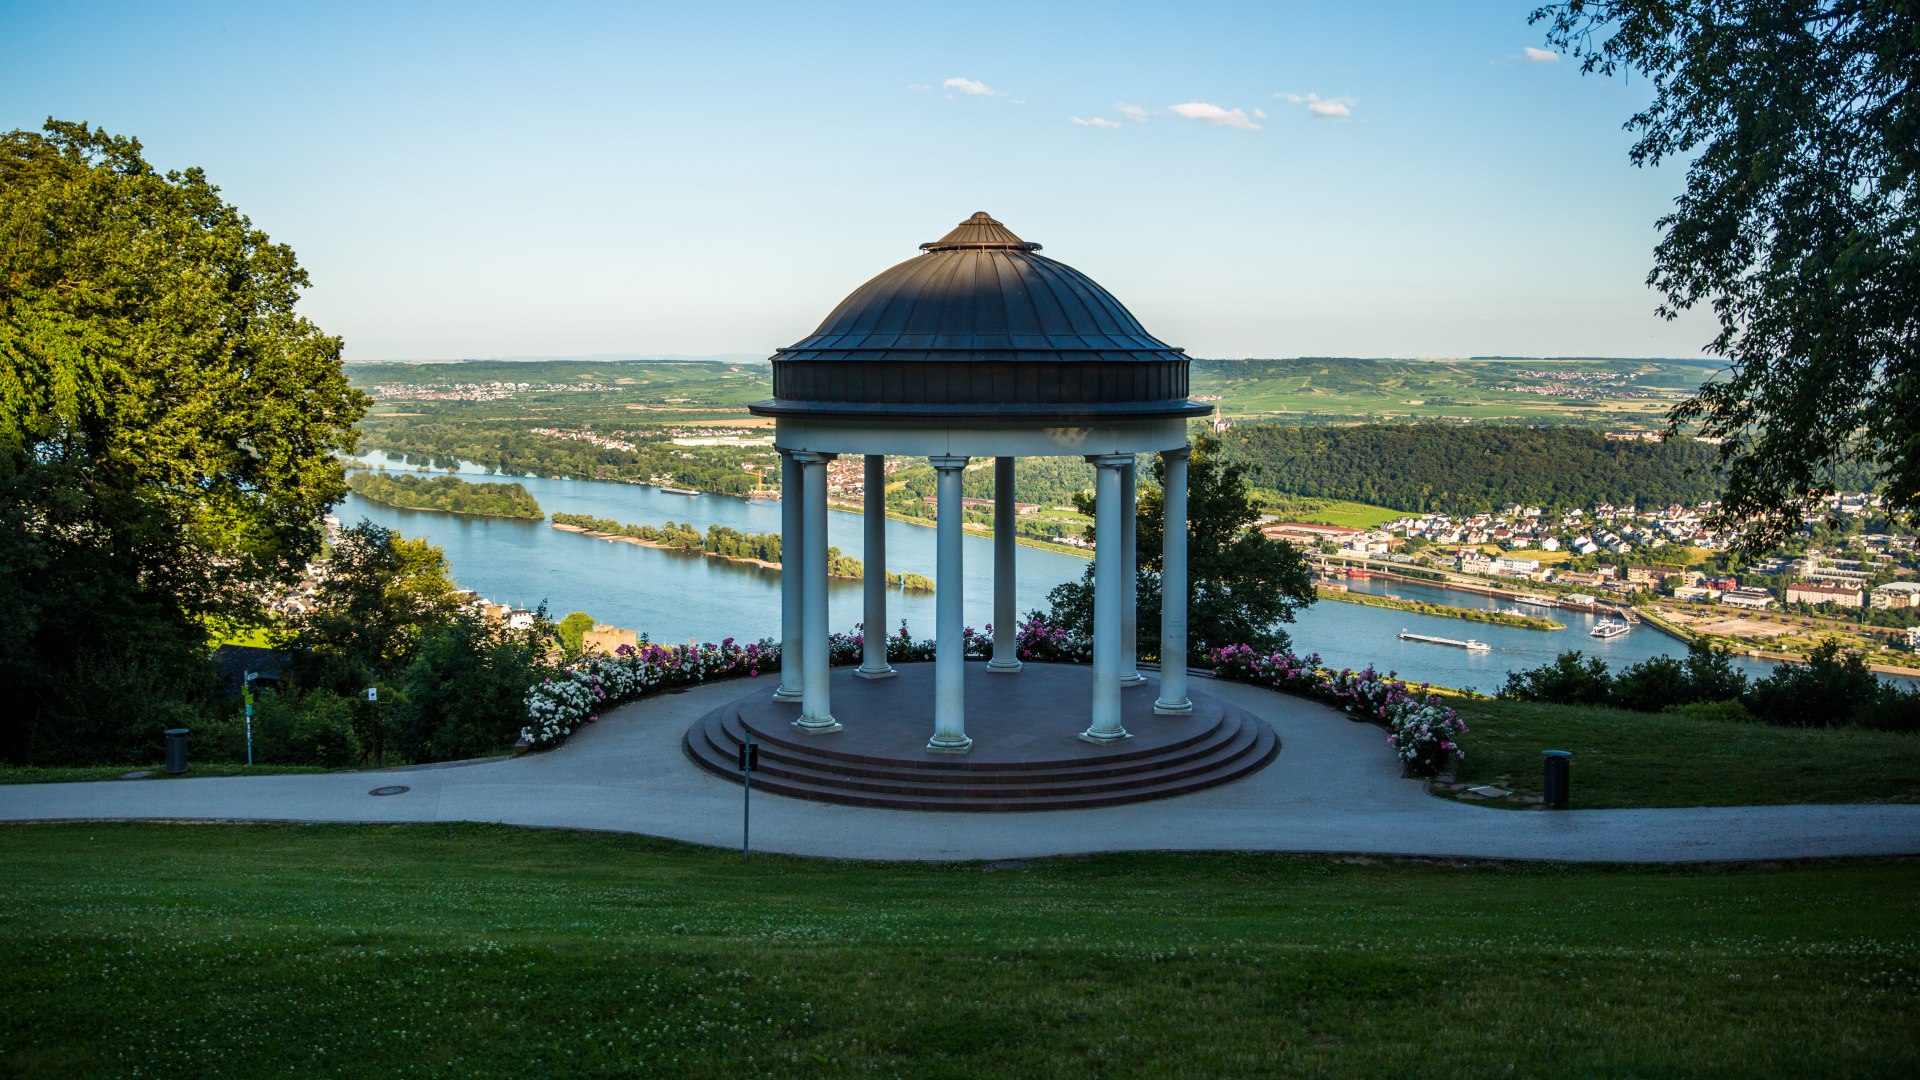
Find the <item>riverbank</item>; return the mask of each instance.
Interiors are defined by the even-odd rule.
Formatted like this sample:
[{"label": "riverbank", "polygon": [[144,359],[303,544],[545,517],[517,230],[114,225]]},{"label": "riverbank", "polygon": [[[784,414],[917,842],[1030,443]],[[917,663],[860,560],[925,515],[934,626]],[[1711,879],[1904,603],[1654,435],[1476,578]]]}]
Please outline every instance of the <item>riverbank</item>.
[{"label": "riverbank", "polygon": [[1778,648],[1765,648],[1758,645],[1776,638],[1832,638],[1840,640],[1845,648],[1860,649],[1867,654],[1866,666],[1876,673],[1920,679],[1920,666],[1888,662],[1882,650],[1877,660],[1873,643],[1848,632],[1832,628],[1784,622],[1770,625],[1748,614],[1709,609],[1698,612],[1681,612],[1655,604],[1638,606],[1635,611],[1650,624],[1688,643],[1702,639],[1757,659],[1800,664],[1807,663],[1807,654]]},{"label": "riverbank", "polygon": [[1327,588],[1322,585],[1315,585],[1318,599],[1391,609],[1466,621],[1540,631],[1565,630],[1565,625],[1548,619],[1467,608]]}]

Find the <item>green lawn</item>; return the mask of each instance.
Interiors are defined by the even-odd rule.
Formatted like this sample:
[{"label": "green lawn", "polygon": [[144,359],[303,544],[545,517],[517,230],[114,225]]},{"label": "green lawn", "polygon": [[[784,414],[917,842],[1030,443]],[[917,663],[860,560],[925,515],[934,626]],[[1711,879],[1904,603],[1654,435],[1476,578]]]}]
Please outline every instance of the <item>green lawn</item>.
[{"label": "green lawn", "polygon": [[1714,1075],[1911,1076],[1920,1066],[1920,861],[1888,860],[1750,867],[1629,869],[1254,855],[1131,855],[1000,864],[886,865],[739,856],[632,837],[485,827],[101,825],[0,827],[0,1019],[0,1067],[19,1076],[312,1074],[782,1076]]},{"label": "green lawn", "polygon": [[[134,765],[56,766],[22,766],[0,765],[0,784],[24,784],[115,780],[132,772],[145,771],[152,773],[150,780],[166,780],[162,762]],[[250,766],[242,763],[224,762],[202,762],[194,760],[190,749],[188,777],[217,777],[254,775],[319,773],[344,770],[314,765],[259,764]]]},{"label": "green lawn", "polygon": [[1482,700],[1454,702],[1471,730],[1460,742],[1468,756],[1457,772],[1458,788],[1491,784],[1514,792],[1488,805],[1530,806],[1541,793],[1543,749],[1571,749],[1571,804],[1581,808],[1860,802],[1920,801],[1920,736],[1851,729],[1796,729],[1612,709]]}]

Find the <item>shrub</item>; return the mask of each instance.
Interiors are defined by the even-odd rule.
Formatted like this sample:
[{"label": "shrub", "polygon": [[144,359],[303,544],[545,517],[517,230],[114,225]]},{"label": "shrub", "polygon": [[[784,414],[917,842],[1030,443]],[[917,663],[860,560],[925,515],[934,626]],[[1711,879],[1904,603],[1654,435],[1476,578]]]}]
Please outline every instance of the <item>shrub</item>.
[{"label": "shrub", "polygon": [[1805,664],[1783,664],[1753,685],[1744,703],[1758,718],[1772,725],[1826,727],[1848,725],[1865,709],[1871,713],[1883,686],[1857,651],[1843,651],[1838,641],[1829,638],[1814,649]]},{"label": "shrub", "polygon": [[1693,719],[1750,723],[1755,722],[1756,718],[1738,699],[1717,701],[1700,701],[1666,706],[1662,711],[1668,714],[1682,715]]},{"label": "shrub", "polygon": [[[342,767],[359,763],[365,755],[365,743],[361,731],[365,725],[359,701],[326,690],[270,689],[258,690],[252,727],[254,763]],[[221,754],[236,760],[244,760],[244,730],[238,732],[243,745],[234,745],[235,728],[222,724]]]},{"label": "shrub", "polygon": [[730,637],[717,645],[697,643],[667,647],[644,642],[638,648],[623,645],[613,657],[590,657],[565,668],[527,689],[524,698],[527,723],[520,731],[520,742],[541,750],[561,744],[579,725],[596,720],[599,712],[634,699],[653,689],[686,686],[733,676],[752,676],[778,668],[780,648],[769,639],[741,647]]},{"label": "shrub", "polygon": [[1388,740],[1409,776],[1430,777],[1447,770],[1465,755],[1453,741],[1457,735],[1466,733],[1468,729],[1453,709],[1439,705],[1431,700],[1407,698],[1388,707]]},{"label": "shrub", "polygon": [[1084,663],[1090,662],[1092,657],[1092,638],[1062,626],[1050,625],[1040,611],[1033,611],[1019,628],[1016,638],[1017,657],[1022,661]]},{"label": "shrub", "polygon": [[415,657],[400,675],[390,743],[394,750],[413,761],[453,760],[500,752],[514,745],[525,718],[520,699],[526,687],[541,677],[543,649],[532,632],[507,630],[489,625],[482,617],[464,613],[426,631]]},{"label": "shrub", "polygon": [[1468,730],[1456,713],[1423,685],[1412,689],[1391,671],[1382,677],[1373,669],[1330,671],[1320,667],[1318,654],[1302,658],[1285,651],[1262,653],[1245,644],[1209,650],[1206,655],[1218,678],[1251,682],[1325,701],[1338,707],[1352,717],[1377,723],[1389,729],[1388,740],[1409,776],[1429,776],[1444,771],[1465,757],[1453,737]]},{"label": "shrub", "polygon": [[1657,712],[1671,705],[1684,704],[1694,700],[1687,666],[1675,657],[1657,656],[1629,666],[1613,678],[1610,693],[1613,704],[1623,708],[1649,712]]},{"label": "shrub", "polygon": [[1612,687],[1612,680],[1605,662],[1597,658],[1584,658],[1582,653],[1576,650],[1561,653],[1554,662],[1534,668],[1509,673],[1499,696],[1513,700],[1559,704],[1603,704],[1608,700]]},{"label": "shrub", "polygon": [[1906,733],[1920,732],[1920,685],[1906,690],[1884,683],[1880,691],[1872,701],[1863,705],[1855,715],[1855,722],[1861,726],[1873,729]]}]

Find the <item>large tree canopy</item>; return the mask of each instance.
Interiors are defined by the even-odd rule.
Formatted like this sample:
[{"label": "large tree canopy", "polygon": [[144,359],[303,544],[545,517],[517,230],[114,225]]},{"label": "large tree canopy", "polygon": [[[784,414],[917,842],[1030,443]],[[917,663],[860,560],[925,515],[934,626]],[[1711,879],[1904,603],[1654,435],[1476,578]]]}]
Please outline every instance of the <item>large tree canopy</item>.
[{"label": "large tree canopy", "polygon": [[[320,549],[319,517],[346,491],[336,452],[350,448],[367,399],[346,385],[338,342],[293,312],[307,278],[288,246],[271,243],[196,170],[160,174],[143,159],[138,141],[51,120],[43,131],[0,134],[0,593],[10,601],[0,628],[0,734],[9,757],[25,755],[30,733],[53,721],[71,728],[97,712],[102,722],[153,724],[151,715],[112,720],[116,709],[149,715],[167,699],[193,651],[205,649],[204,619],[257,614],[264,584],[289,578]],[[103,701],[93,672],[110,664],[128,681],[126,701]]]},{"label": "large tree canopy", "polygon": [[1625,124],[1639,135],[1630,157],[1637,166],[1690,157],[1686,191],[1659,224],[1663,232],[1648,283],[1664,294],[1663,316],[1708,303],[1721,324],[1709,350],[1730,360],[1731,371],[1675,410],[1671,421],[1723,439],[1727,516],[1755,520],[1752,547],[1773,541],[1799,525],[1798,505],[1807,495],[1830,490],[1833,467],[1854,457],[1870,461],[1892,506],[1910,513],[1920,508],[1920,204],[1915,169],[1920,166],[1920,7],[1909,0],[1572,0],[1535,10],[1530,21],[1547,23],[1548,42],[1578,57],[1585,72],[1636,73],[1650,80],[1654,101]]}]

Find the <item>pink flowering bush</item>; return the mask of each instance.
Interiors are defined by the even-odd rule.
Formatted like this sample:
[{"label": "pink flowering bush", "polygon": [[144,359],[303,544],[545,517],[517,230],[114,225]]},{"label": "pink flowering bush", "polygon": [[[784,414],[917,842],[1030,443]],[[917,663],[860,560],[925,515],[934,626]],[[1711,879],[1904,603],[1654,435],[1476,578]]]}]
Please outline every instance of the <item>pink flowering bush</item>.
[{"label": "pink flowering bush", "polygon": [[[601,712],[627,703],[655,690],[689,686],[730,677],[751,677],[779,670],[782,649],[770,639],[740,646],[731,637],[718,644],[692,642],[686,645],[662,646],[643,641],[639,646],[621,646],[614,656],[593,656],[575,662],[526,691],[527,724],[521,730],[521,743],[533,749],[548,749],[559,745],[583,724],[597,720]],[[888,638],[888,659],[898,662],[932,661],[936,652],[933,639],[913,640],[903,619],[897,633]],[[830,665],[856,665],[863,659],[864,625],[857,625],[852,632],[830,634],[828,651]],[[976,660],[991,657],[991,624],[983,631],[968,627],[963,632],[966,658]]]},{"label": "pink flowering bush", "polygon": [[1020,661],[1086,663],[1092,660],[1092,644],[1090,638],[1065,628],[1048,624],[1038,612],[1029,614],[1026,622],[1019,627],[1016,637],[1016,656]]},{"label": "pink flowering bush", "polygon": [[1408,775],[1427,778],[1447,770],[1465,756],[1454,740],[1468,730],[1455,711],[1430,700],[1420,700],[1412,697],[1400,701],[1389,708],[1387,723],[1389,733],[1387,741],[1394,749]]},{"label": "pink flowering bush", "polygon": [[1467,731],[1465,723],[1424,684],[1411,688],[1392,671],[1382,675],[1373,668],[1331,670],[1322,668],[1317,653],[1303,658],[1285,650],[1265,655],[1244,644],[1213,649],[1206,655],[1217,677],[1254,683],[1328,702],[1352,717],[1388,728],[1388,741],[1409,776],[1425,777],[1443,772],[1465,757],[1454,737]]}]

